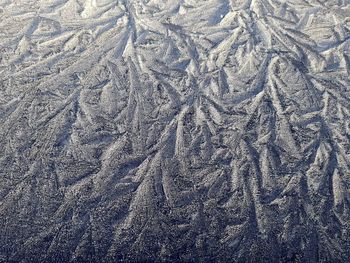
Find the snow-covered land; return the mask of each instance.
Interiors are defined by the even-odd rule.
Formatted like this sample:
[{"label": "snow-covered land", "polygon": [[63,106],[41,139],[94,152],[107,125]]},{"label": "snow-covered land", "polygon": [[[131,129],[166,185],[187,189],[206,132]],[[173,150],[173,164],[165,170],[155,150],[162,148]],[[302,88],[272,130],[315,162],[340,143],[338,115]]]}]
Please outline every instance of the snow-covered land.
[{"label": "snow-covered land", "polygon": [[0,263],[55,262],[350,262],[350,0],[16,0],[0,0]]}]

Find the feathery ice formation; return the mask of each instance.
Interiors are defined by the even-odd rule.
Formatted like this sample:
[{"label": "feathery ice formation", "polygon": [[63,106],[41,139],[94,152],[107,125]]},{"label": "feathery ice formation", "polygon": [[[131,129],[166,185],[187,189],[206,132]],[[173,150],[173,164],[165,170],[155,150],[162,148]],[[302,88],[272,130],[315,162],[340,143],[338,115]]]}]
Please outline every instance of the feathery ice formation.
[{"label": "feathery ice formation", "polygon": [[0,262],[245,262],[350,262],[350,0],[120,0],[1,0],[0,6]]}]

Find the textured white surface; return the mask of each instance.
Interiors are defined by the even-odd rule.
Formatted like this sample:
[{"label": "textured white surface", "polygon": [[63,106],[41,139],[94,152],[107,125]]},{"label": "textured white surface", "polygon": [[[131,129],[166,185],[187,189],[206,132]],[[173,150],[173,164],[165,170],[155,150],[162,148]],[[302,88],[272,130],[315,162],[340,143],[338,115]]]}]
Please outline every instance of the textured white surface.
[{"label": "textured white surface", "polygon": [[350,262],[349,222],[350,152],[350,1],[282,0],[135,1],[79,0],[28,1],[0,0],[0,262],[212,262]]}]

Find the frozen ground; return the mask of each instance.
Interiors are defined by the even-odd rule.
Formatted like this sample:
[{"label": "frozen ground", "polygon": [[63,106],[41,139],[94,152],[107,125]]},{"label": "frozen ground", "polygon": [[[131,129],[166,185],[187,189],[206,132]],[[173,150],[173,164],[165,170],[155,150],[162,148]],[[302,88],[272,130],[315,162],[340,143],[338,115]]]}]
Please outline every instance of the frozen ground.
[{"label": "frozen ground", "polygon": [[0,0],[0,262],[215,262],[350,262],[350,0],[118,0]]}]

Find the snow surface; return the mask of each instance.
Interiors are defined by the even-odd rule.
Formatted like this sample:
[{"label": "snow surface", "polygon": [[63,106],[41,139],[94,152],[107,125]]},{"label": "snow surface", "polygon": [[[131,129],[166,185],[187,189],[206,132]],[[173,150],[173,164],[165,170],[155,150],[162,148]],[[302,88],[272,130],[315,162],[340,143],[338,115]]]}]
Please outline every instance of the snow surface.
[{"label": "snow surface", "polygon": [[350,0],[165,0],[0,0],[0,262],[320,262],[350,262]]}]

